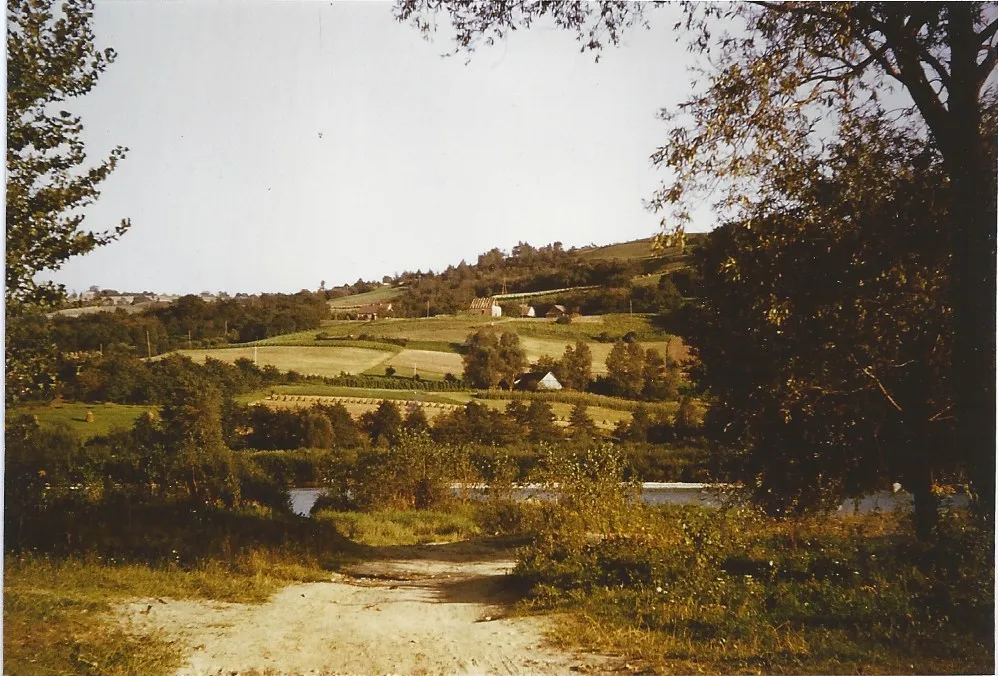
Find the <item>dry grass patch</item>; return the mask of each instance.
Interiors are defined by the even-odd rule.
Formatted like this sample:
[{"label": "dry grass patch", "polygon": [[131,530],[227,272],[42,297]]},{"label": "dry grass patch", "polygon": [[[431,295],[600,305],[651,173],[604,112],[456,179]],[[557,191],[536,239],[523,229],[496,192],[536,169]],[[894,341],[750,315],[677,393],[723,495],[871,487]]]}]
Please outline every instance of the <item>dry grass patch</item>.
[{"label": "dry grass patch", "polygon": [[390,359],[385,365],[394,367],[400,375],[411,375],[415,367],[417,374],[423,375],[442,376],[449,373],[459,377],[463,370],[462,358],[460,354],[422,350],[406,349]]},{"label": "dry grass patch", "polygon": [[258,365],[262,366],[271,365],[282,371],[293,370],[306,375],[337,376],[344,372],[351,374],[358,374],[381,364],[391,357],[391,353],[379,350],[349,347],[295,347],[262,346],[211,350],[180,350],[179,353],[188,356],[198,362],[204,362],[207,357],[222,360],[231,363],[240,358],[254,359],[254,350]]}]

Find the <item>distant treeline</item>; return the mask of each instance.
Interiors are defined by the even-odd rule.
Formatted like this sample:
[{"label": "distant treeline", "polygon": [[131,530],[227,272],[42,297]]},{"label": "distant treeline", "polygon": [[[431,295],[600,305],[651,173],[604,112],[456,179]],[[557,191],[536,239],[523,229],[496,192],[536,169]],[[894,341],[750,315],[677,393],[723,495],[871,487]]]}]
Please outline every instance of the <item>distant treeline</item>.
[{"label": "distant treeline", "polygon": [[54,316],[46,322],[40,318],[33,319],[36,331],[41,332],[63,352],[77,352],[101,350],[117,344],[135,347],[144,355],[154,355],[185,347],[213,347],[233,342],[247,342],[293,332],[317,328],[328,315],[328,307],[322,297],[306,291],[291,295],[269,294],[241,299],[224,299],[208,302],[195,295],[184,296],[169,305],[155,307],[140,313],[113,312],[88,314],[76,317]]}]

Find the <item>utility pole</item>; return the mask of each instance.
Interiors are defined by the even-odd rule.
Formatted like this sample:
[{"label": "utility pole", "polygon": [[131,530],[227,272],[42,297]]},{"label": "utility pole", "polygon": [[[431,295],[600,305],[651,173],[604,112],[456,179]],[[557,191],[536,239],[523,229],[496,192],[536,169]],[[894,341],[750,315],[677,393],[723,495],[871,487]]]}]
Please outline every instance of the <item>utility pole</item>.
[{"label": "utility pole", "polygon": [[427,299],[426,306],[426,317],[429,318],[430,314],[430,301],[431,300]]},{"label": "utility pole", "polygon": [[147,328],[145,332],[146,334],[147,350],[148,356],[150,359],[152,355],[151,352],[151,345],[149,333],[148,329]]},{"label": "utility pole", "polygon": [[254,366],[258,365],[257,364],[258,349],[257,346],[254,346]]},{"label": "utility pole", "polygon": [[633,314],[633,299],[629,300],[629,313],[632,317]]},{"label": "utility pole", "polygon": [[188,333],[188,346],[190,350],[192,347],[192,339],[191,330],[189,330]]}]

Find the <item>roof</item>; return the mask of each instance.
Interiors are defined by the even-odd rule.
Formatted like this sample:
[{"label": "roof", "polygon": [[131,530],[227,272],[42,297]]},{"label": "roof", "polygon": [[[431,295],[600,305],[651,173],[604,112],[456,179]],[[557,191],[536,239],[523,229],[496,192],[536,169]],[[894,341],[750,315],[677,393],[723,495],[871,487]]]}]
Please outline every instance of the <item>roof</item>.
[{"label": "roof", "polygon": [[390,312],[392,309],[392,303],[373,303],[371,304],[362,305],[357,308],[357,312],[363,314],[373,314]]},{"label": "roof", "polygon": [[491,297],[486,298],[476,298],[472,300],[470,307],[471,310],[480,310],[489,309],[495,305],[496,305],[496,300]]},{"label": "roof", "polygon": [[539,383],[544,382],[547,388],[552,389],[561,389],[562,385],[557,379],[551,371],[545,372],[530,372],[522,374],[514,380],[514,385],[520,389],[536,389]]}]

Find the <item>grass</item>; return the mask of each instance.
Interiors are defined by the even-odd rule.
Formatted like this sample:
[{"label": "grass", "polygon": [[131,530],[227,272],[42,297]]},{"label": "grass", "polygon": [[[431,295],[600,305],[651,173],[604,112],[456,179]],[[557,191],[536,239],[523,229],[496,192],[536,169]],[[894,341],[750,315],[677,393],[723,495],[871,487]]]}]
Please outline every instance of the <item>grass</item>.
[{"label": "grass", "polygon": [[203,362],[208,357],[232,363],[239,358],[257,359],[259,366],[271,365],[283,371],[293,370],[306,375],[337,376],[342,372],[357,374],[383,363],[391,357],[391,353],[385,351],[353,347],[307,347],[285,346],[265,346],[261,347],[243,347],[214,350],[180,350],[179,353],[191,357],[194,361]]},{"label": "grass", "polygon": [[349,308],[367,304],[381,303],[390,301],[402,294],[405,290],[405,287],[380,287],[371,291],[359,294],[344,296],[327,301],[330,308],[335,309]]},{"label": "grass", "polygon": [[[157,411],[159,407],[143,405],[130,405],[107,403],[92,403],[57,401],[41,404],[30,403],[15,407],[12,412],[14,415],[25,414],[36,416],[40,424],[47,425],[65,424],[83,440],[109,433],[113,429],[129,429],[145,411]],[[88,411],[93,413],[93,423],[86,422],[86,415]]]},{"label": "grass", "polygon": [[461,355],[449,352],[441,352],[413,349],[405,349],[395,355],[384,364],[371,369],[368,373],[381,375],[385,372],[383,367],[392,366],[401,375],[409,376],[416,373],[423,377],[428,377],[432,379],[442,379],[448,372],[460,378],[463,371],[463,363]]},{"label": "grass", "polygon": [[480,535],[480,530],[476,522],[476,509],[474,505],[456,504],[445,511],[431,510],[409,510],[405,511],[387,510],[368,512],[321,510],[312,516],[316,521],[332,523],[340,533],[359,544],[379,547],[390,546],[449,543],[465,540]]},{"label": "grass", "polygon": [[[776,520],[751,511],[669,506],[616,512],[615,527],[600,538],[588,537],[584,523],[581,531],[551,527],[521,554],[516,571],[533,591],[525,609],[564,612],[565,621],[556,625],[554,639],[561,647],[616,654],[658,673],[992,673],[994,661],[993,535],[976,528],[966,514],[948,513],[934,542],[916,542],[908,519],[895,513]],[[554,525],[569,517],[548,519]]]}]

